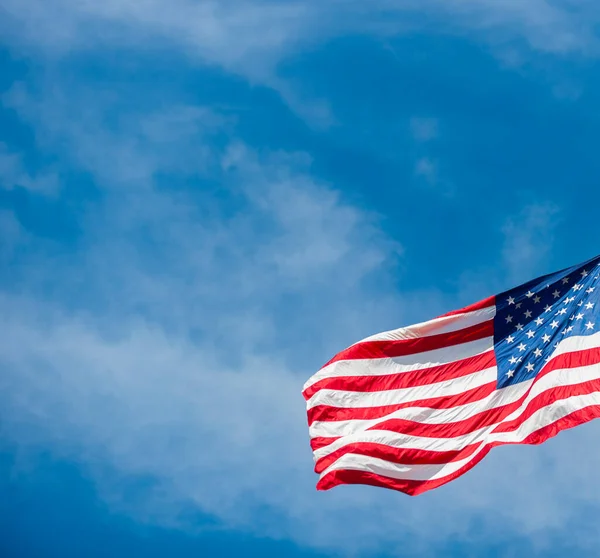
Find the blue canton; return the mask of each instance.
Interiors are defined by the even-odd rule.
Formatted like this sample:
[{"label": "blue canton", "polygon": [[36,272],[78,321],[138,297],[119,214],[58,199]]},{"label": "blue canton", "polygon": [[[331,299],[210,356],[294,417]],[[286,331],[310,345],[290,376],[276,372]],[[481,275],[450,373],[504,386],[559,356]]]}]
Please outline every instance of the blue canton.
[{"label": "blue canton", "polygon": [[497,387],[501,388],[534,378],[550,359],[562,340],[574,336],[588,336],[600,331],[600,256],[584,264],[536,279],[496,297],[496,315],[494,319],[494,346],[498,368]]}]

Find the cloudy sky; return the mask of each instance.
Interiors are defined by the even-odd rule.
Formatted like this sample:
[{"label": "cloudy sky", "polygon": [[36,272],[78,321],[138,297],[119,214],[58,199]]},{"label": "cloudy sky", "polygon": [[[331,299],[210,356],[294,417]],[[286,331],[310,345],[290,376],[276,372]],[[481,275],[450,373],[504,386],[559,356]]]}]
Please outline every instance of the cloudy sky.
[{"label": "cloudy sky", "polygon": [[597,147],[600,124],[600,5],[592,0],[25,0],[0,0],[0,526],[0,555],[10,558],[260,556],[301,558],[431,556],[598,556],[600,511],[600,423],[565,432],[542,447],[500,447],[463,478],[417,498],[369,487],[352,486],[316,493],[301,386],[331,355],[367,335],[434,317],[542,274],[600,254],[597,234],[600,169]]}]

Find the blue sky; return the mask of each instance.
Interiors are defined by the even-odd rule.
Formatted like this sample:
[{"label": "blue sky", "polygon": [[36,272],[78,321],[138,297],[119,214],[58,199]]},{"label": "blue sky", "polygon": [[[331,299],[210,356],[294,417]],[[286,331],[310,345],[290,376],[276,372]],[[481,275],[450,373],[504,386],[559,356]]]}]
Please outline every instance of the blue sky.
[{"label": "blue sky", "polygon": [[9,557],[234,556],[387,558],[393,556],[595,556],[599,542],[598,424],[590,423],[538,447],[498,448],[466,476],[417,499],[360,485],[316,493],[301,386],[333,354],[367,335],[434,317],[541,274],[585,260],[600,252],[593,229],[600,200],[599,115],[600,8],[592,1],[359,0],[109,0],[99,3],[70,0],[4,0],[0,20],[0,494],[0,555]]}]

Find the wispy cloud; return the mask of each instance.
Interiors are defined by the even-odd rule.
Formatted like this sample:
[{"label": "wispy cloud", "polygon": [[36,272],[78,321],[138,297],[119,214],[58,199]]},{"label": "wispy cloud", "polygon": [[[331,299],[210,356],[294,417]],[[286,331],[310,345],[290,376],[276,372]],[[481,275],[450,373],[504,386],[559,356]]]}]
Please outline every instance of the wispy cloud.
[{"label": "wispy cloud", "polygon": [[[50,94],[18,86],[5,99],[34,130],[45,151],[60,153],[62,164],[90,173],[102,194],[91,206],[85,202],[79,215],[81,235],[74,253],[48,256],[42,239],[12,265],[25,267],[18,295],[5,289],[1,294],[0,387],[4,433],[25,448],[42,447],[81,463],[94,477],[113,507],[150,521],[180,526],[180,509],[187,505],[216,517],[220,524],[358,554],[378,545],[394,552],[430,552],[448,536],[502,538],[507,533],[534,536],[575,517],[564,505],[565,490],[547,463],[562,467],[556,447],[532,453],[499,452],[461,480],[426,497],[411,501],[400,495],[361,487],[321,494],[315,492],[300,386],[309,374],[337,350],[372,332],[430,317],[449,302],[441,292],[395,291],[392,274],[400,247],[383,233],[375,216],[348,203],[338,191],[311,176],[310,158],[304,153],[258,152],[238,139],[234,122],[210,108],[180,105],[140,114],[125,112],[100,95],[92,105],[85,93],[69,85],[68,93],[59,83]],[[119,498],[118,484],[131,477],[151,479],[154,487],[135,505]],[[539,231],[547,221],[547,212],[530,209],[523,214],[529,231]],[[5,222],[16,243],[26,233],[14,222]],[[507,225],[507,246],[520,246],[518,232]],[[585,474],[585,465],[569,471],[574,480]],[[538,238],[534,232],[524,238],[531,247]],[[79,121],[67,118],[71,110],[83,115]],[[478,518],[477,534],[469,525]],[[200,179],[205,189],[192,187]]]},{"label": "wispy cloud", "polygon": [[504,264],[511,282],[515,284],[526,281],[528,277],[532,277],[540,273],[541,267],[545,264],[553,246],[554,231],[559,223],[560,215],[559,207],[550,203],[539,203],[526,206],[519,214],[507,220],[503,227],[504,241],[503,254]]},{"label": "wispy cloud", "polygon": [[216,65],[245,77],[252,82],[274,87],[295,110],[316,124],[330,124],[335,118],[325,100],[307,99],[285,79],[278,75],[278,65],[294,54],[339,36],[355,33],[388,39],[409,32],[432,28],[432,20],[439,32],[468,36],[490,46],[502,58],[514,58],[521,45],[546,53],[597,56],[600,51],[596,29],[600,19],[600,7],[592,1],[570,0],[555,2],[545,0],[486,2],[475,0],[410,0],[402,2],[379,0],[367,4],[358,0],[297,0],[293,1],[239,0],[214,1],[174,0],[108,0],[102,3],[76,0],[5,0],[0,32],[19,51],[32,48],[44,57],[67,57],[76,52],[90,52],[101,47],[148,50],[159,45],[185,52],[200,63]]},{"label": "wispy cloud", "polygon": [[[228,130],[228,120],[205,108],[178,107],[132,120],[115,135],[100,99],[80,123],[63,117],[70,111],[88,105],[85,95],[74,95],[66,105],[61,94],[39,97],[21,88],[7,97],[12,107],[35,126],[47,150],[66,147],[62,162],[90,172],[103,192],[103,202],[82,215],[80,249],[57,264],[44,256],[42,240],[38,242],[39,252],[17,265],[34,265],[37,271],[20,286],[21,296],[2,294],[3,322],[12,337],[4,337],[0,350],[2,369],[3,416],[12,436],[22,444],[42,444],[99,472],[106,464],[122,474],[154,477],[169,501],[135,510],[136,515],[161,511],[161,522],[175,522],[178,508],[187,503],[216,516],[228,525],[251,525],[255,507],[269,507],[282,517],[271,529],[273,536],[292,533],[301,538],[296,516],[306,514],[316,497],[300,389],[305,377],[334,351],[373,330],[378,319],[395,307],[401,313],[390,286],[373,293],[362,284],[371,273],[390,266],[399,248],[378,229],[375,218],[343,201],[338,192],[310,177],[308,157],[288,152],[260,155],[232,136],[223,150],[205,140],[211,134]],[[196,176],[215,181],[221,195],[234,201],[235,212],[192,189],[185,193],[175,185]],[[182,150],[195,165],[174,171]],[[160,175],[168,171],[171,189],[161,189]],[[53,297],[44,298],[39,281],[52,286]],[[324,544],[325,529],[314,534]],[[23,352],[17,343],[26,343],[32,350]]]},{"label": "wispy cloud", "polygon": [[[150,33],[189,48],[207,59],[233,67],[254,58],[253,71],[267,61],[276,60],[295,46],[312,40],[358,29],[392,33],[418,27],[422,15],[440,14],[450,26],[491,31],[527,40],[533,48],[554,52],[578,51],[591,54],[597,44],[594,26],[600,16],[600,10],[594,2],[577,0],[554,2],[547,0],[533,0],[529,2],[510,0],[500,3],[482,3],[475,0],[456,0],[449,2],[437,0],[394,2],[390,0],[378,0],[367,8],[357,0],[298,0],[290,2],[255,0],[248,2],[229,0],[223,2],[182,0],[167,4],[162,0],[120,1],[112,0],[102,3],[72,0],[56,0],[51,4],[38,0],[8,0],[5,9],[9,17],[7,23],[18,22],[22,40],[39,43],[51,48],[89,47],[100,41],[126,40],[126,33],[138,32],[126,42],[145,40]],[[66,24],[57,29],[53,24],[57,17]],[[346,18],[336,18],[342,9]],[[11,34],[6,24],[3,33]],[[112,24],[121,28],[105,27]]]},{"label": "wispy cloud", "polygon": [[59,182],[58,176],[50,170],[45,170],[40,173],[32,173],[27,170],[20,154],[12,152],[7,145],[0,143],[0,188],[11,189],[19,187],[38,192],[47,194],[51,194],[57,190]]},{"label": "wispy cloud", "polygon": [[[84,464],[113,506],[149,520],[178,525],[180,508],[187,505],[216,517],[221,524],[352,553],[380,545],[392,553],[429,552],[447,538],[499,540],[521,536],[552,544],[551,532],[576,524],[582,503],[595,507],[600,487],[590,483],[585,494],[576,488],[592,477],[599,457],[591,450],[584,459],[571,457],[597,433],[595,424],[566,435],[542,448],[503,448],[457,482],[416,500],[368,488],[340,489],[325,495],[315,493],[300,385],[310,374],[337,350],[375,331],[403,325],[491,293],[508,282],[543,269],[551,246],[555,211],[551,205],[532,205],[505,222],[502,271],[487,269],[464,281],[452,295],[435,290],[397,292],[399,245],[384,232],[377,216],[348,201],[338,189],[314,176],[309,154],[258,149],[239,138],[235,119],[213,107],[165,99],[142,106],[121,103],[122,91],[99,91],[52,75],[36,88],[29,83],[15,86],[2,100],[32,129],[39,149],[57,158],[57,177],[66,169],[92,178],[94,196],[71,200],[80,229],[76,245],[68,252],[29,234],[11,213],[0,213],[1,261],[22,272],[22,281],[1,291],[0,394],[3,433],[24,447],[45,448]],[[195,59],[277,88],[300,105],[301,96],[278,76],[278,64],[302,47],[354,30],[385,37],[419,27],[421,14],[434,14],[444,31],[473,34],[500,48],[518,38],[543,51],[595,54],[597,10],[592,3],[506,2],[376,2],[165,2],[157,0],[95,2],[6,0],[0,29],[16,50],[33,49],[40,60],[57,60],[108,45],[118,48],[149,49],[168,45]],[[46,195],[21,153],[6,149],[0,168],[2,185],[24,185],[32,195]],[[142,506],[122,500],[115,486],[131,477],[153,480]],[[438,132],[433,119],[412,121],[415,140],[431,141]],[[438,176],[435,160],[424,157],[416,171],[429,181]],[[327,105],[316,105],[313,115],[327,121]],[[594,539],[595,526],[575,544]]]},{"label": "wispy cloud", "polygon": [[498,227],[501,244],[501,253],[492,266],[470,270],[462,274],[458,282],[458,298],[466,305],[475,297],[480,299],[514,287],[536,276],[553,271],[552,264],[552,256],[555,243],[555,231],[562,218],[560,209],[555,203],[545,200],[539,202],[526,204],[507,217]]},{"label": "wispy cloud", "polygon": [[435,163],[431,158],[427,157],[422,157],[417,160],[415,167],[415,174],[420,177],[424,178],[429,184],[435,184],[437,177],[437,167]]},{"label": "wispy cloud", "polygon": [[435,118],[431,118],[413,117],[410,122],[411,131],[415,140],[419,142],[426,142],[436,138],[438,135],[438,120]]}]

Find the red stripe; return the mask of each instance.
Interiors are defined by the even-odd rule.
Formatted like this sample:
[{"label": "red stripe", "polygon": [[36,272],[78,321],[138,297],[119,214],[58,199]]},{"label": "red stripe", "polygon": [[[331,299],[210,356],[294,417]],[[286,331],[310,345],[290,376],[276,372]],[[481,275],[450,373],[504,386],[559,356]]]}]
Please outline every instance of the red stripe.
[{"label": "red stripe", "polygon": [[[369,430],[385,430],[414,436],[436,438],[451,438],[467,434],[477,429],[492,425],[503,420],[520,407],[527,398],[533,387],[540,379],[555,370],[562,369],[572,369],[600,363],[600,349],[591,349],[577,352],[563,354],[558,356],[547,364],[538,375],[529,390],[520,398],[516,401],[500,407],[488,409],[461,421],[451,422],[440,424],[430,424],[400,419],[389,419],[369,428]],[[580,386],[585,386],[591,382],[585,382],[577,385],[561,386],[547,390],[537,396],[527,405],[531,406],[540,397],[551,392],[554,399],[563,399],[572,395],[578,395],[591,392],[587,391],[580,391]],[[526,416],[522,417],[498,427],[497,431],[511,431],[510,424],[517,424],[525,420]]]},{"label": "red stripe", "polygon": [[336,470],[328,474],[318,481],[317,486],[317,490],[328,490],[336,486],[343,484],[363,484],[401,491],[409,495],[414,496],[443,485],[461,476],[473,467],[483,459],[492,447],[486,447],[471,461],[450,475],[442,478],[431,481],[418,481],[402,479],[396,479],[379,475],[378,474],[355,470]]},{"label": "red stripe", "polygon": [[364,484],[397,490],[413,496],[420,494],[443,485],[461,476],[482,460],[493,447],[504,445],[524,444],[531,445],[538,445],[557,435],[561,431],[578,426],[600,417],[600,405],[593,405],[577,411],[533,433],[521,442],[499,442],[488,445],[471,461],[450,475],[431,481],[400,480],[362,471],[346,470],[333,471],[317,482],[317,490],[327,490],[342,484]]},{"label": "red stripe", "polygon": [[560,354],[556,356],[543,367],[536,377],[534,383],[552,371],[560,369],[570,369],[588,366],[600,363],[600,348],[591,348],[589,349],[584,349],[580,351],[576,351]]},{"label": "red stripe", "polygon": [[342,437],[313,437],[310,441],[311,448],[313,452],[329,445]]},{"label": "red stripe", "polygon": [[[432,424],[396,418],[385,420],[366,429],[365,432],[372,431],[385,431],[410,436],[435,439],[444,438],[449,439],[468,434],[476,430],[499,423],[517,409],[523,402],[524,397],[513,403],[498,407],[485,410],[471,417],[460,421]],[[311,441],[313,451],[324,447],[343,437],[314,437]],[[396,449],[396,453],[404,451]]]},{"label": "red stripe", "polygon": [[368,429],[369,430],[379,430],[426,438],[453,438],[468,434],[479,429],[496,424],[507,417],[521,405],[522,401],[520,400],[513,403],[499,407],[488,409],[466,419],[460,421],[437,424],[430,424],[400,419],[392,419],[384,421]]},{"label": "red stripe", "polygon": [[394,463],[405,465],[415,465],[444,464],[466,458],[475,452],[477,448],[481,446],[482,442],[475,443],[454,451],[437,451],[414,449],[398,449],[384,444],[361,442],[357,442],[345,446],[318,460],[315,465],[315,473],[321,473],[329,467],[342,456],[350,453],[359,455],[363,455],[388,461]]},{"label": "red stripe", "polygon": [[475,311],[480,310],[494,306],[496,302],[496,296],[492,296],[472,304],[464,308],[446,313],[439,317],[446,317]]},{"label": "red stripe", "polygon": [[496,365],[495,351],[491,350],[485,353],[439,366],[392,374],[368,376],[345,376],[325,378],[308,387],[304,392],[304,396],[308,400],[317,392],[322,389],[328,389],[358,392],[376,392],[421,386],[462,377],[476,372],[490,368]]},{"label": "red stripe", "polygon": [[373,359],[380,358],[390,358],[409,355],[434,350],[478,340],[493,336],[493,319],[456,331],[411,339],[397,340],[381,340],[360,342],[350,347],[333,357],[323,368],[335,362],[343,360]]},{"label": "red stripe", "polygon": [[[315,471],[320,474],[342,456],[349,453],[364,455],[406,465],[419,464],[438,464],[455,461],[466,458],[480,446],[481,442],[469,445],[459,450],[442,452],[426,450],[408,450],[371,442],[355,442],[344,446],[318,460],[315,466]],[[522,423],[538,410],[549,405],[553,402],[573,396],[587,395],[596,392],[600,392],[600,380],[592,380],[571,386],[561,386],[547,390],[537,396],[529,403],[524,411],[517,419],[497,428],[493,432],[507,432],[517,430]],[[522,404],[522,400],[518,402],[498,409],[501,415],[507,416]],[[420,425],[426,428],[433,426],[440,428],[448,425]],[[421,433],[401,432],[403,434],[421,436]],[[455,436],[439,436],[450,438]],[[372,428],[379,429],[379,425]],[[488,425],[495,424],[491,421]],[[483,424],[477,427],[487,426]]]},{"label": "red stripe", "polygon": [[378,407],[344,408],[322,405],[315,406],[307,411],[309,426],[317,421],[371,420],[384,417],[400,409],[412,407],[423,407],[435,409],[448,409],[477,401],[486,397],[496,390],[496,381],[486,384],[456,395],[425,399]]},{"label": "red stripe", "polygon": [[543,392],[530,401],[521,415],[515,419],[499,425],[494,429],[493,433],[501,433],[517,431],[521,424],[542,408],[556,401],[560,401],[575,396],[587,395],[596,392],[600,392],[600,380],[592,380],[578,384],[569,386],[559,386]]},{"label": "red stripe", "polygon": [[[329,406],[316,406],[308,411],[309,425],[316,421],[335,421],[371,419],[382,418],[399,409],[411,407],[427,407],[437,409],[446,409],[480,400],[495,391],[495,383],[491,383],[457,395],[379,407],[355,408],[341,408]],[[592,348],[558,355],[545,365],[534,381],[539,381],[542,377],[554,370],[561,369],[569,369],[587,366],[600,363],[600,348]],[[526,393],[520,401],[522,402],[526,396]]]},{"label": "red stripe", "polygon": [[[474,444],[458,450],[449,452],[437,452],[425,450],[408,450],[395,448],[381,444],[362,442],[356,442],[343,447],[317,461],[314,471],[321,473],[346,453],[352,453],[371,456],[401,464],[436,464],[463,459],[475,451],[480,444]],[[530,391],[517,401],[496,409],[490,409],[463,421],[432,425],[399,419],[392,419],[373,426],[368,430],[387,430],[403,434],[423,437],[448,438],[459,436],[480,428],[499,422],[520,407]],[[546,390],[531,400],[521,415],[512,421],[498,426],[493,432],[507,432],[516,430],[528,418],[538,410],[556,401],[575,396],[590,394],[600,390],[600,380],[596,379],[569,386],[559,386]],[[554,370],[579,368],[600,363],[600,349],[596,348],[560,355],[548,363],[536,379],[536,381]],[[325,447],[339,438],[317,438],[312,439],[313,452],[317,447]]]}]

